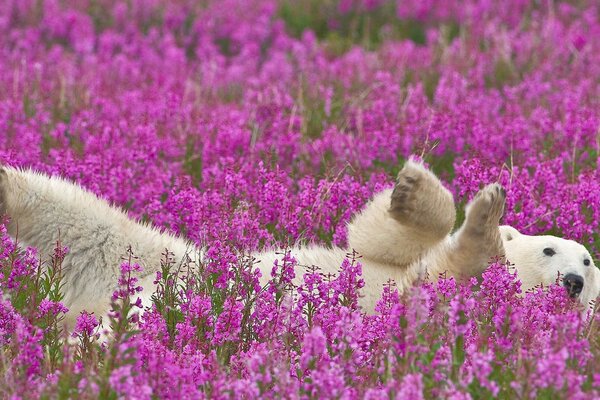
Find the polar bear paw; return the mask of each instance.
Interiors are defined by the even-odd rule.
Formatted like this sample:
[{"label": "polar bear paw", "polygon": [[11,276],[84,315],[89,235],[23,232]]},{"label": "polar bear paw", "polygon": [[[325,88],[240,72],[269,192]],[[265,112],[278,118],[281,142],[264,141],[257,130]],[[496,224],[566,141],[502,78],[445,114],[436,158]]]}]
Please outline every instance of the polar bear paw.
[{"label": "polar bear paw", "polygon": [[466,212],[466,223],[473,224],[473,228],[478,227],[482,231],[489,227],[497,228],[500,220],[504,212],[506,193],[504,189],[500,184],[495,183],[488,185],[479,191],[467,207]]},{"label": "polar bear paw", "polygon": [[417,229],[421,233],[429,235],[433,238],[444,237],[453,229],[456,214],[452,194],[446,189],[435,175],[424,167],[422,163],[412,160],[408,160],[398,175],[395,186],[392,192],[389,213],[394,219],[404,225]]},{"label": "polar bear paw", "polygon": [[499,226],[499,222],[503,214],[506,196],[505,190],[498,184],[490,184],[478,192],[471,202],[467,205],[465,223],[455,235],[456,250],[454,254],[454,264],[453,269],[457,275],[468,277],[477,276],[487,268],[489,262],[502,257],[504,252]]},{"label": "polar bear paw", "polygon": [[418,189],[422,184],[422,182],[426,176],[426,172],[422,166],[412,161],[408,161],[399,173],[397,177],[396,183],[391,196],[391,202],[389,212],[395,218],[401,221],[409,219],[415,210],[418,204]]},{"label": "polar bear paw", "polygon": [[490,184],[478,192],[471,202],[467,205],[465,222],[458,237],[461,244],[465,249],[470,249],[490,258],[499,257],[504,253],[499,226],[499,222],[503,214],[505,205],[506,193],[503,187],[498,184]]}]

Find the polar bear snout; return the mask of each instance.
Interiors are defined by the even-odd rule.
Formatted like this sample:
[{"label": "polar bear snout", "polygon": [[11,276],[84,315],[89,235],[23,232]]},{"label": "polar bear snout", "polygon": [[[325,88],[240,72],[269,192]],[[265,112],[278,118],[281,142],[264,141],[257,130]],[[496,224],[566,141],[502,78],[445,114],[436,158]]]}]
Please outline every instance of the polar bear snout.
[{"label": "polar bear snout", "polygon": [[584,280],[582,276],[571,273],[564,275],[563,281],[563,285],[567,290],[571,298],[575,298],[579,296],[583,289],[584,285]]}]

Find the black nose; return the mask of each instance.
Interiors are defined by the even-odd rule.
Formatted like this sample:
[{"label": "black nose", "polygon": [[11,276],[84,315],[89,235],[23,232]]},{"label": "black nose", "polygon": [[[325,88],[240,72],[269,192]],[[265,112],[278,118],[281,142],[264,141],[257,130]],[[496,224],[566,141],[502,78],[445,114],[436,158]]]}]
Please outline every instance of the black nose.
[{"label": "black nose", "polygon": [[580,276],[575,274],[569,273],[564,276],[563,281],[563,285],[569,293],[569,297],[573,298],[577,297],[582,291],[584,284],[584,279]]}]

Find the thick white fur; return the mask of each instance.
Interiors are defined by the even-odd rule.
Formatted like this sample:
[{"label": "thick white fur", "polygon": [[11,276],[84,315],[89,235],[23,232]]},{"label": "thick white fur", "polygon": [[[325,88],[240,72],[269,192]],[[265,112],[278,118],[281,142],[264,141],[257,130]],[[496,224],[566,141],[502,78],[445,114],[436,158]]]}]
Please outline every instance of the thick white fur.
[{"label": "thick white fur", "polygon": [[[382,285],[392,278],[401,291],[427,275],[434,280],[441,274],[463,278],[480,275],[492,258],[505,254],[498,224],[504,208],[504,190],[498,185],[490,185],[480,191],[467,207],[465,222],[455,234],[450,234],[455,222],[455,208],[452,196],[435,176],[420,163],[408,161],[400,173],[395,188],[380,192],[349,225],[349,249],[309,246],[292,248],[291,253],[301,266],[318,265],[323,273],[336,273],[346,255],[353,249],[359,253],[365,284],[360,302],[366,311],[371,312],[380,296]],[[102,315],[107,311],[109,298],[116,285],[119,268],[130,246],[144,269],[141,280],[144,291],[143,300],[147,305],[154,288],[152,282],[166,248],[173,253],[177,262],[202,262],[202,251],[180,238],[164,233],[149,225],[133,221],[124,212],[71,182],[32,171],[5,167],[0,170],[0,213],[10,216],[9,233],[23,243],[37,248],[43,257],[51,255],[58,239],[71,249],[63,262],[65,303],[70,310],[66,320],[69,325],[83,309]],[[511,240],[506,248],[508,258],[517,264],[520,273],[529,284],[552,283],[557,277],[537,273],[539,266],[534,256],[528,257],[528,252],[539,250],[524,239],[521,246],[513,246],[517,241]],[[254,254],[262,273],[262,283],[268,282],[274,260],[281,257],[277,250]],[[598,275],[597,271],[586,275],[586,288],[593,274]],[[568,241],[553,237],[558,246]],[[597,291],[584,298],[595,297]]]},{"label": "thick white fur", "polygon": [[155,271],[159,270],[163,252],[167,249],[176,254],[180,261],[186,256],[197,259],[201,256],[199,250],[181,239],[160,231],[151,226],[133,221],[121,210],[69,181],[28,170],[22,170],[5,167],[0,173],[0,214],[7,214],[10,218],[7,231],[21,243],[36,247],[44,260],[52,254],[58,240],[70,249],[63,263],[64,285],[64,302],[70,311],[67,316],[69,325],[83,309],[103,316],[107,310],[111,294],[115,289],[120,266],[127,256],[127,250],[130,245],[137,261],[143,268],[142,280],[150,291]]},{"label": "thick white fur", "polygon": [[[574,274],[584,278],[584,284],[582,292],[578,297],[582,304],[587,305],[600,294],[600,272],[595,265],[591,256],[585,247],[574,241],[551,236],[531,236],[522,234],[514,228],[509,226],[501,226],[500,230],[508,261],[515,265],[518,276],[522,283],[523,292],[541,284],[548,285],[556,282],[560,283],[560,279],[568,274]],[[552,248],[556,253],[551,256],[544,254],[544,248]],[[583,263],[586,258],[590,262],[587,266]]]},{"label": "thick white fur", "polygon": [[[312,246],[292,249],[291,254],[301,266],[319,266],[322,273],[336,273],[347,254],[354,250],[359,253],[365,285],[360,303],[367,312],[372,312],[385,284],[392,278],[401,292],[425,277],[435,280],[441,275],[465,278],[480,275],[493,257],[500,257],[503,252],[498,226],[504,205],[504,193],[500,185],[490,185],[480,191],[467,208],[466,219],[462,227],[455,234],[449,235],[455,223],[455,208],[452,195],[433,174],[418,163],[409,160],[399,174],[395,188],[379,192],[352,221],[348,226],[349,249]],[[263,272],[268,272],[277,256],[272,250],[255,255]],[[297,274],[297,283],[301,284],[301,274]]]}]

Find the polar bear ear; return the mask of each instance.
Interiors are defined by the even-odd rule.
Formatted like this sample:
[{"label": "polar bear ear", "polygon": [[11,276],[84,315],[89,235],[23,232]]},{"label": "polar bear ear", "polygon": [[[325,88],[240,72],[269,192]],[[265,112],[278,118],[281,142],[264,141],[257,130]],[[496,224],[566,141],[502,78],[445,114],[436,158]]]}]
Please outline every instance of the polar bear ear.
[{"label": "polar bear ear", "polygon": [[510,241],[522,234],[519,231],[512,227],[511,226],[503,225],[504,226],[499,226],[499,228],[502,240],[506,242]]}]

